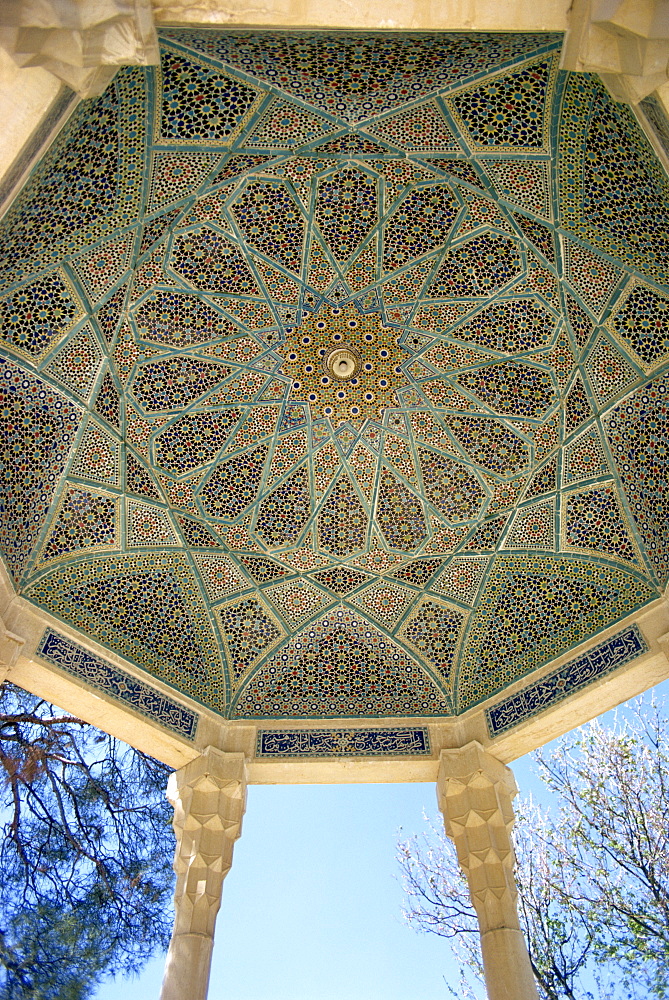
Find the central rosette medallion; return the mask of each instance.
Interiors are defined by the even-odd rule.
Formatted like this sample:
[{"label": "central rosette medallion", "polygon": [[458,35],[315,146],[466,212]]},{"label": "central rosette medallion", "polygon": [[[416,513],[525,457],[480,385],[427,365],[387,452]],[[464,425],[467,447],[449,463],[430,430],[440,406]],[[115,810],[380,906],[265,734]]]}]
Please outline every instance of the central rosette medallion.
[{"label": "central rosette medallion", "polygon": [[348,421],[359,424],[368,419],[377,419],[385,408],[399,405],[396,390],[409,384],[409,379],[402,369],[401,364],[410,359],[411,354],[398,343],[402,331],[384,326],[378,314],[361,314],[351,303],[340,307],[327,305],[304,320],[300,327],[286,331],[286,340],[281,349],[284,358],[283,371],[291,380],[290,397],[292,401],[309,402],[313,418],[328,417],[336,425]]}]

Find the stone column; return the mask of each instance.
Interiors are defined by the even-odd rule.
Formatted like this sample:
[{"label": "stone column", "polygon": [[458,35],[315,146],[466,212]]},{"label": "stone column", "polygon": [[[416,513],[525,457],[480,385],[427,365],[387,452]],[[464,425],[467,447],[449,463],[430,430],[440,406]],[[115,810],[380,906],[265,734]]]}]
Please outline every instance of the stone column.
[{"label": "stone column", "polygon": [[20,636],[7,629],[0,617],[0,686],[5,681],[11,668],[17,660],[26,641]]},{"label": "stone column", "polygon": [[199,757],[171,775],[166,795],[174,806],[174,827],[176,838],[174,868],[177,874],[175,893],[175,922],[167,957],[160,1000],[206,1000],[208,988],[216,916],[220,906],[223,879],[231,867],[234,842],[239,837],[246,800],[246,768],[244,754],[225,753],[209,746]]},{"label": "stone column", "polygon": [[486,985],[489,1000],[537,1000],[538,995],[524,938],[520,929],[517,908],[517,891],[513,875],[514,855],[511,834],[514,819],[511,801],[517,790],[512,771],[473,741],[460,749],[442,751],[437,786],[438,803],[443,814],[447,835],[454,841],[459,862],[466,876],[479,924]]}]

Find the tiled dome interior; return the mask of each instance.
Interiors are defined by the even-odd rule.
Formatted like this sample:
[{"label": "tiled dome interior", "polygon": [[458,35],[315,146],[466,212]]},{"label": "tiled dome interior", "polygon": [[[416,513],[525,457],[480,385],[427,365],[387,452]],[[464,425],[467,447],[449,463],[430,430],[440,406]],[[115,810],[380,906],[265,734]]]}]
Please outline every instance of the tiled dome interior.
[{"label": "tiled dome interior", "polygon": [[[0,546],[21,595],[160,680],[226,717],[260,719],[431,717],[462,713],[657,598],[669,579],[669,182],[629,107],[613,103],[596,77],[558,72],[561,35],[267,33],[164,30],[161,69],[123,69],[103,97],[83,103],[35,170],[2,223],[0,274],[4,504],[0,510]],[[357,367],[353,377],[333,378],[326,359],[337,345],[350,349]]]}]

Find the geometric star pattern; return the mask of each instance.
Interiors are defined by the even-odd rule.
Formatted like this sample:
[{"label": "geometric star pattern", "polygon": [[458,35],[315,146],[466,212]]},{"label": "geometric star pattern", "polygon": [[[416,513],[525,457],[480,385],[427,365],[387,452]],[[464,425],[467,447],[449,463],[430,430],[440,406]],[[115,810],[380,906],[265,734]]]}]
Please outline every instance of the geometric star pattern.
[{"label": "geometric star pattern", "polygon": [[[538,34],[341,35],[243,33],[165,29],[161,68],[122,69],[103,96],[80,104],[0,222],[0,318],[4,501],[0,516],[0,550],[21,595],[167,684],[230,719],[414,718],[457,714],[488,698],[658,597],[669,579],[669,244],[669,183],[633,115],[608,97],[597,78],[557,73],[561,36]],[[340,357],[353,359],[344,378],[332,367]]]}]

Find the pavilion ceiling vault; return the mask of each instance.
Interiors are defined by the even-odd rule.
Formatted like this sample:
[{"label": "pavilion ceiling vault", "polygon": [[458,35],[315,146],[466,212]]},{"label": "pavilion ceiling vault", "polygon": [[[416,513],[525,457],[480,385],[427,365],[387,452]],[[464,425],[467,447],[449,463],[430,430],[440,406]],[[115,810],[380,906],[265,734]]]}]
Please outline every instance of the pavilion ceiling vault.
[{"label": "pavilion ceiling vault", "polygon": [[80,105],[1,222],[0,315],[4,499],[0,514],[0,546],[21,596],[182,694],[232,719],[370,719],[450,716],[490,698],[661,596],[669,578],[669,182],[630,109],[613,101],[597,77],[559,71],[561,34],[277,34],[172,28],[161,31],[161,66],[122,69],[103,95]]}]

